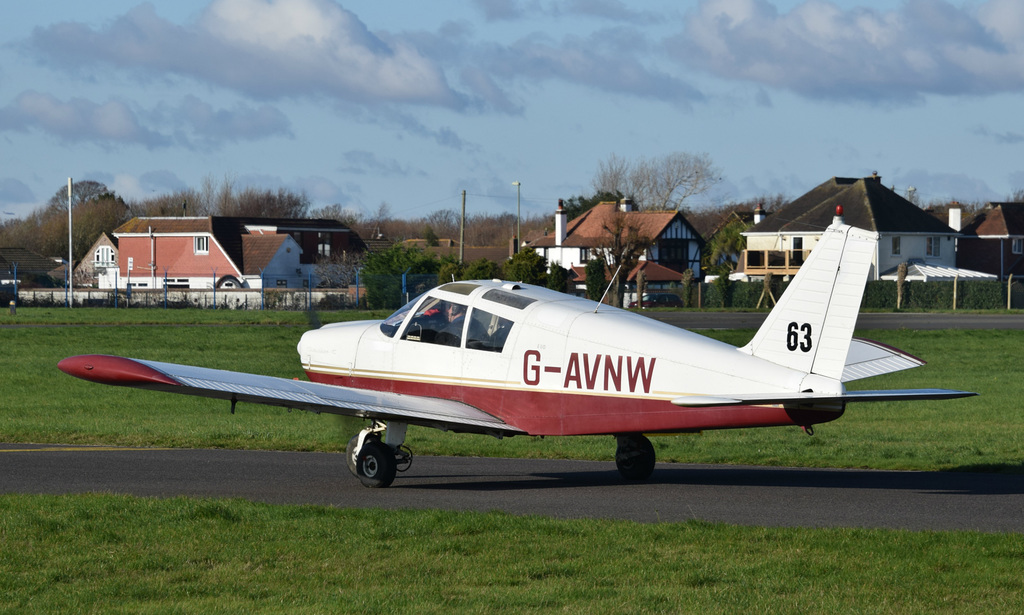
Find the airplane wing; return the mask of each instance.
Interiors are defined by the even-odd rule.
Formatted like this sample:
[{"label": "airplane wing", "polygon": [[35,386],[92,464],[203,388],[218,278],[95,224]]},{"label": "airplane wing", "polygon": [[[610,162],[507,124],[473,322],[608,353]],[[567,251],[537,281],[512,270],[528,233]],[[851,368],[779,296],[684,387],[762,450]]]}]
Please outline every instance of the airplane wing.
[{"label": "airplane wing", "polygon": [[389,420],[449,430],[502,435],[512,435],[525,433],[493,416],[463,403],[449,400],[366,390],[295,380],[175,364],[105,355],[78,355],[59,361],[58,367],[67,374],[98,383],[229,400],[233,405],[238,401],[354,416],[369,419]]},{"label": "airplane wing", "polygon": [[912,400],[935,400],[961,398],[978,395],[973,392],[943,389],[896,389],[886,390],[849,391],[843,394],[806,392],[731,395],[727,396],[693,395],[674,398],[670,403],[683,407],[709,407],[743,405],[796,404],[804,404],[838,402],[846,403],[853,402],[874,402]]}]

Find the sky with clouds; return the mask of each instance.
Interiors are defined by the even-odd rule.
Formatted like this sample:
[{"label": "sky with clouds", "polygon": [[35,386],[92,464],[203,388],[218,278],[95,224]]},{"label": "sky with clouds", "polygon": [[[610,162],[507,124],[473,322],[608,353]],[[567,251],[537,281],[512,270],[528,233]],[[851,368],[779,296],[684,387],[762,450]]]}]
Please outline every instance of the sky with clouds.
[{"label": "sky with clouds", "polygon": [[20,218],[51,198],[70,178],[101,181],[127,198],[139,199],[212,181],[305,192],[316,207],[335,203],[371,215],[385,201],[396,216],[417,217],[440,208],[458,209],[465,189],[468,212],[516,212],[518,180],[523,215],[551,212],[559,199],[589,193],[598,163],[614,154],[629,160],[677,152],[708,153],[721,175],[720,184],[693,206],[781,193],[794,198],[832,176],[865,176],[875,171],[901,194],[913,185],[921,199],[1002,200],[1024,185],[1024,5],[1020,0],[716,0],[629,3],[617,0],[334,1],[330,0],[186,0],[158,5],[137,0],[53,1],[8,6],[0,23],[0,213]]}]

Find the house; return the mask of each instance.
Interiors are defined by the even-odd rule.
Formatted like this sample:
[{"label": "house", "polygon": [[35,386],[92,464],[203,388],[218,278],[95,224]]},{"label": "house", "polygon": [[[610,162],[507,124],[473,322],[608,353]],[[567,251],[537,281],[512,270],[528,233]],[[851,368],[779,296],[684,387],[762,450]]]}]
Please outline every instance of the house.
[{"label": "house", "polygon": [[975,215],[962,230],[957,255],[957,266],[991,274],[1004,281],[1011,275],[1020,276],[1024,273],[1024,203],[990,203]]},{"label": "house", "polygon": [[[893,274],[902,262],[913,262],[944,270],[951,280],[956,273],[957,259],[956,255],[958,231],[884,186],[876,173],[866,178],[832,178],[777,210],[743,233],[747,240],[747,247],[741,258],[741,271],[749,277],[762,277],[768,273],[785,276],[795,274],[827,226],[831,224],[840,205],[846,224],[877,232],[879,237],[869,276],[871,281]],[[950,214],[959,220],[959,209],[953,209]]]},{"label": "house", "polygon": [[529,244],[551,263],[579,272],[590,259],[607,254],[611,247],[613,229],[620,229],[624,233],[633,231],[652,242],[641,256],[641,261],[649,261],[671,271],[677,282],[683,270],[692,269],[695,280],[701,278],[701,252],[705,242],[679,211],[636,211],[629,199],[618,202],[602,202],[569,222],[560,202],[555,217],[555,233],[535,240]]},{"label": "house", "polygon": [[45,257],[27,249],[14,247],[0,248],[0,284],[15,284],[15,278],[21,282],[30,281],[34,279],[49,278],[56,280],[63,280],[66,275],[63,259],[57,258]]},{"label": "house", "polygon": [[258,288],[265,287],[298,288],[318,284],[312,270],[316,262],[347,251],[363,251],[364,245],[357,235],[342,223],[332,220],[315,220],[208,216],[204,217],[174,217],[134,218],[116,229],[113,234],[117,241],[117,287],[198,289],[207,288]]},{"label": "house", "polygon": [[106,233],[101,233],[74,271],[76,286],[90,286],[107,289],[114,287],[117,268],[117,241]]}]

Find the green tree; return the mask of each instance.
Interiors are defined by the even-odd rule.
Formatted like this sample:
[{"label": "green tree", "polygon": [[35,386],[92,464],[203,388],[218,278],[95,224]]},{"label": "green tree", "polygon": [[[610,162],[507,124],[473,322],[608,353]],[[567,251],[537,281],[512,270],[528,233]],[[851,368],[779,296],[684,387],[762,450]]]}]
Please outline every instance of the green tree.
[{"label": "green tree", "polygon": [[718,231],[705,246],[704,255],[704,269],[712,270],[720,266],[725,266],[729,272],[735,271],[741,254],[746,247],[746,238],[741,234],[748,228],[748,224],[735,216],[731,221],[722,227]]},{"label": "green tree", "polygon": [[569,270],[561,266],[557,263],[551,263],[548,271],[547,288],[561,292],[567,292],[570,279],[570,274]]},{"label": "green tree", "polygon": [[439,245],[439,239],[432,226],[428,224],[424,227],[423,232],[423,237],[425,240],[427,247],[435,247]]},{"label": "green tree", "polygon": [[465,265],[463,273],[464,279],[477,280],[485,280],[501,278],[502,274],[501,267],[496,263],[485,258],[481,258]]},{"label": "green tree", "polygon": [[606,264],[603,258],[598,257],[588,261],[585,267],[585,274],[586,294],[587,298],[595,301],[599,301],[604,293],[606,285]]},{"label": "green tree", "polygon": [[532,248],[527,247],[518,253],[505,265],[504,272],[507,279],[530,284],[545,285],[547,281],[547,265],[545,259]]},{"label": "green tree", "polygon": [[[372,309],[396,308],[402,304],[404,298],[402,294],[402,275],[437,275],[440,269],[440,261],[433,255],[416,248],[396,244],[385,250],[368,254],[364,262],[361,278],[366,286],[367,305]],[[407,289],[410,295],[419,294],[416,289]]]}]

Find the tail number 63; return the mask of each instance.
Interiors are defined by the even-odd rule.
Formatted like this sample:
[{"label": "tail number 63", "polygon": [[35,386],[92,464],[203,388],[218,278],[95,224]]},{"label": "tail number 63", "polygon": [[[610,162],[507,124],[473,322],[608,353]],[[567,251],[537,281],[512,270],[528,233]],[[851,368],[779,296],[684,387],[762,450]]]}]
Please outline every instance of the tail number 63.
[{"label": "tail number 63", "polygon": [[806,353],[810,351],[812,347],[812,326],[808,323],[800,324],[796,322],[792,322],[788,325],[786,341],[787,349],[793,351],[799,350]]}]

